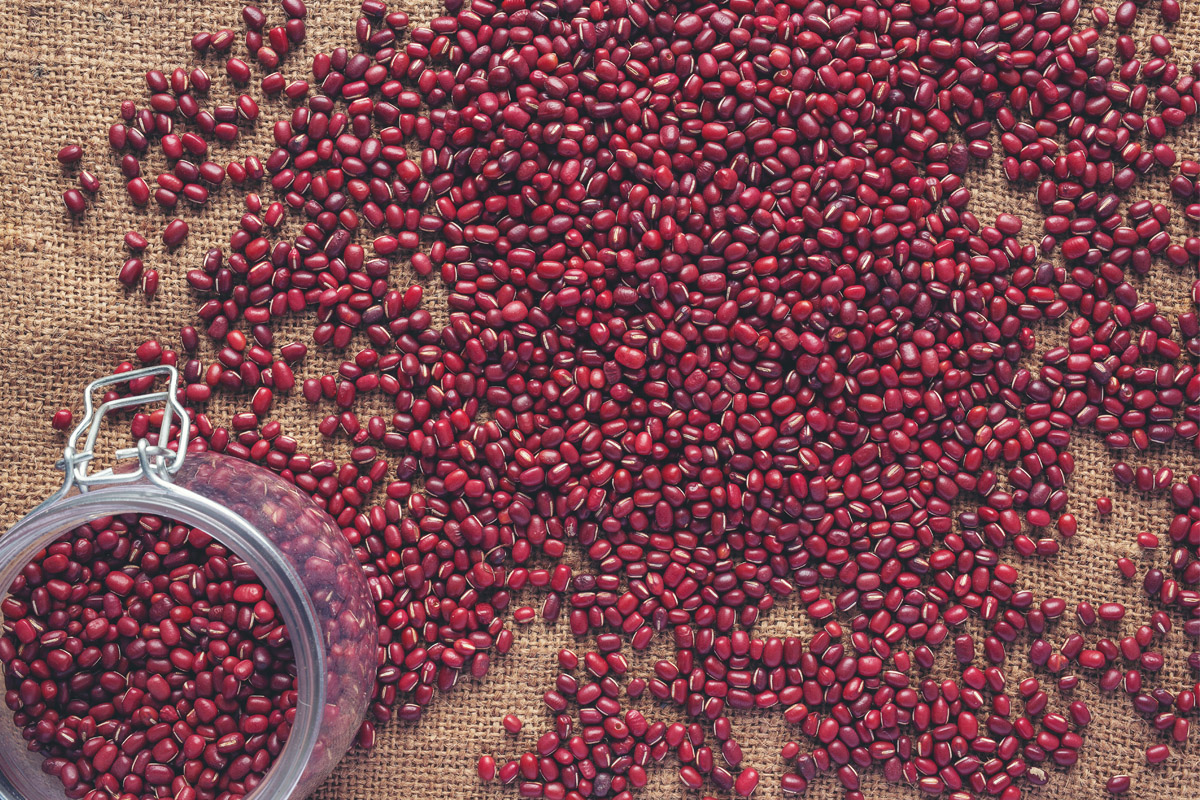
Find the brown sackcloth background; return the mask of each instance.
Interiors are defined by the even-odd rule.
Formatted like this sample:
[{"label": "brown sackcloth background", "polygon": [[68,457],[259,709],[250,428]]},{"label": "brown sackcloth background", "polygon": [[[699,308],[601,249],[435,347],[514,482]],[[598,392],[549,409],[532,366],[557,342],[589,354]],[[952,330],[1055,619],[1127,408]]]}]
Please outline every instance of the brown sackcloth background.
[{"label": "brown sackcloth background", "polygon": [[[54,410],[65,405],[78,409],[82,386],[107,372],[151,335],[175,346],[180,325],[193,322],[196,305],[182,277],[212,243],[225,245],[242,212],[239,192],[225,186],[200,213],[180,208],[192,232],[176,253],[165,253],[159,235],[169,217],[156,208],[132,208],[105,136],[122,98],[145,102],[144,71],[198,63],[187,44],[193,32],[228,27],[243,33],[237,0],[83,0],[75,4],[40,0],[0,0],[0,394],[0,531],[53,491],[59,479],[52,466],[63,441],[47,424]],[[419,723],[382,725],[374,751],[351,753],[317,796],[324,800],[366,800],[516,797],[515,789],[480,786],[473,769],[479,753],[511,757],[531,748],[538,735],[554,723],[539,698],[552,684],[559,647],[587,648],[562,625],[537,623],[517,630],[516,645],[483,682],[465,681],[448,696],[438,698]],[[1163,531],[1171,509],[1164,495],[1147,497],[1116,489],[1110,476],[1114,456],[1092,436],[1076,436],[1071,508],[1081,519],[1080,533],[1054,558],[1041,561],[1008,557],[1021,570],[1020,587],[1075,602],[1117,599],[1127,604],[1126,634],[1154,609],[1142,599],[1140,587],[1119,577],[1113,559],[1128,553],[1142,569],[1166,563],[1166,549],[1142,554],[1133,543],[1137,530]],[[1174,749],[1168,764],[1146,768],[1143,748],[1166,739],[1134,714],[1124,694],[1100,695],[1090,674],[1075,692],[1095,714],[1077,765],[1066,771],[1053,768],[1049,787],[1029,794],[1044,798],[1102,798],[1107,777],[1126,771],[1134,777],[1133,798],[1200,798],[1200,745]],[[735,715],[735,733],[763,777],[757,797],[779,797],[780,745],[800,734],[775,711]],[[307,77],[312,54],[353,40],[356,0],[311,0],[308,19],[309,39],[282,67],[288,79]],[[1004,209],[1030,220],[1022,240],[1040,236],[1040,215],[1029,187],[1014,191],[998,175],[998,158],[971,179],[972,209],[986,224]],[[80,223],[67,219],[58,196],[76,180],[53,159],[58,147],[76,141],[87,148],[83,165],[99,174],[104,188]],[[122,290],[114,276],[126,254],[120,238],[129,227],[144,232],[152,242],[144,260],[163,275],[156,300]],[[1143,294],[1173,316],[1188,309],[1193,272],[1162,265],[1139,283]],[[344,442],[329,447],[315,435],[317,416],[296,396],[277,402],[277,414],[310,451],[345,455]],[[253,135],[214,150],[214,161],[269,153],[270,123],[291,109],[284,101],[262,101],[263,113]],[[1193,645],[1177,627],[1160,645],[1168,660],[1160,683],[1176,692],[1195,681],[1184,662]],[[1200,54],[1200,7],[1184,3],[1184,19],[1170,32],[1183,70]],[[1181,477],[1200,467],[1190,445],[1129,456],[1134,466],[1170,464]],[[812,633],[794,599],[766,616],[759,634]],[[669,758],[640,796],[651,799],[687,796],[677,778],[677,765]],[[886,785],[877,774],[867,773],[863,786],[868,798],[916,798],[915,788]],[[213,79],[212,97],[227,101],[233,96],[220,59],[202,60]],[[1194,123],[1170,139],[1184,158],[1200,152],[1200,134]],[[1012,684],[1025,675],[1028,643],[1022,638],[1006,665]],[[829,775],[810,786],[808,798],[841,798],[837,780]],[[1140,41],[1162,26],[1155,3],[1139,14]],[[298,378],[320,375],[334,363],[313,349]],[[498,718],[512,710],[527,723],[517,738],[503,733]],[[411,1],[405,8],[420,22],[437,12],[437,0]],[[1136,195],[1164,201],[1179,215],[1161,178]],[[1117,511],[1105,520],[1096,516],[1093,498],[1112,494]],[[1039,352],[1063,340],[1058,325],[1039,329]],[[277,343],[311,334],[308,321],[277,332]],[[654,718],[677,718],[645,699],[636,704]],[[645,676],[657,654],[634,655],[635,668]],[[427,305],[437,316],[441,289],[428,283]],[[1050,638],[1058,645],[1075,627],[1064,620]],[[398,267],[393,282],[404,287],[416,278]],[[1052,709],[1063,710],[1068,700],[1051,687]],[[1177,219],[1171,230],[1177,238],[1195,232]],[[213,403],[213,416],[227,421],[229,404]],[[283,17],[276,3],[266,3],[272,25]],[[145,166],[151,180],[164,165],[151,159]]]}]

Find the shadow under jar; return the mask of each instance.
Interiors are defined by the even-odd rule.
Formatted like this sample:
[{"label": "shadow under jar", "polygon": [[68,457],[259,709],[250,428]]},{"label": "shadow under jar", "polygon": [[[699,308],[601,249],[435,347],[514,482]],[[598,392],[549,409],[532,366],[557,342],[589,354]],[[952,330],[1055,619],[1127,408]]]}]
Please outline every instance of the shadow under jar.
[{"label": "shadow under jar", "polygon": [[[99,518],[133,513],[154,515],[204,532],[250,566],[286,625],[295,663],[297,700],[295,716],[287,742],[249,798],[263,800],[308,797],[350,747],[370,702],[376,663],[377,631],[368,585],[350,545],[335,522],[301,490],[267,470],[235,458],[208,452],[186,452],[188,417],[176,400],[177,376],[173,367],[159,366],[94,381],[86,394],[84,418],[71,436],[61,465],[67,476],[62,489],[0,537],[0,601],[7,597],[15,579],[37,554],[72,531]],[[166,441],[173,419],[180,425],[178,452],[150,445],[146,440],[117,454],[117,458],[137,458],[137,465],[88,474],[87,468],[103,417],[114,410],[156,402],[166,403],[159,441]],[[0,710],[0,800],[44,800],[65,795],[62,782],[42,770],[43,755],[31,751],[9,713]],[[92,409],[92,391],[148,376],[169,378],[170,386],[164,391],[121,398]],[[77,450],[77,442],[86,431],[86,442]]]}]

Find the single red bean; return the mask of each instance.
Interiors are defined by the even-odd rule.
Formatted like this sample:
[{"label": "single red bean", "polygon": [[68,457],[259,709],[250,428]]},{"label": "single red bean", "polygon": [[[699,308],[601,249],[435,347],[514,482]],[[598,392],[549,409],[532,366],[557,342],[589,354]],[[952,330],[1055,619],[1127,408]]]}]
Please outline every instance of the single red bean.
[{"label": "single red bean", "polygon": [[64,165],[69,165],[78,162],[82,157],[83,153],[83,149],[80,145],[74,144],[69,144],[64,146],[58,151],[57,156],[58,161]]},{"label": "single red bean", "polygon": [[142,206],[146,205],[150,198],[150,190],[145,180],[139,177],[135,177],[127,183],[127,190],[133,203],[138,206]]},{"label": "single red bean", "polygon": [[251,5],[245,5],[242,10],[242,19],[250,30],[261,30],[265,24],[266,18],[262,10],[255,6]]},{"label": "single red bean", "polygon": [[258,106],[254,99],[248,95],[243,94],[238,96],[237,101],[237,106],[239,114],[242,118],[251,121],[255,120],[258,116],[259,112]]},{"label": "single red bean", "polygon": [[143,260],[137,257],[131,257],[124,262],[118,274],[118,280],[124,285],[128,287],[132,287],[138,284],[141,279],[143,271]]},{"label": "single red bean", "polygon": [[77,190],[72,189],[64,192],[62,196],[63,202],[68,211],[73,215],[78,216],[83,214],[86,208],[86,202],[82,193]]},{"label": "single red bean", "polygon": [[759,773],[753,768],[748,767],[739,774],[734,784],[734,790],[737,795],[741,797],[750,797],[759,784]]},{"label": "single red bean", "polygon": [[177,218],[170,221],[164,230],[162,237],[165,245],[172,248],[177,246],[182,243],[187,236],[189,228],[186,222]]},{"label": "single red bean", "polygon": [[229,58],[226,63],[226,70],[228,75],[235,83],[242,84],[248,82],[250,75],[250,70],[248,65],[243,61],[237,58]]},{"label": "single red bean", "polygon": [[157,291],[159,280],[159,274],[157,270],[153,269],[148,269],[143,273],[142,280],[142,289],[144,294],[149,298],[154,297]]}]

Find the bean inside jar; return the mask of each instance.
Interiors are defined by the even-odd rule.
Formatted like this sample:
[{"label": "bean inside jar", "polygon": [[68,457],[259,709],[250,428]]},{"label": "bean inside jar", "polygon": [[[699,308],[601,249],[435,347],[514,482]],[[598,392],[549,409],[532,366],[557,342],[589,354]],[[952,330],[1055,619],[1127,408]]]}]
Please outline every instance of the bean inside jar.
[{"label": "bean inside jar", "polygon": [[0,606],[5,620],[0,648],[5,680],[5,701],[30,749],[43,755],[42,771],[59,778],[67,797],[94,800],[173,797],[177,800],[235,800],[255,789],[285,745],[294,719],[297,697],[295,664],[287,630],[272,601],[248,565],[205,532],[150,515],[129,514],[98,519],[71,532],[39,554],[24,568]]}]

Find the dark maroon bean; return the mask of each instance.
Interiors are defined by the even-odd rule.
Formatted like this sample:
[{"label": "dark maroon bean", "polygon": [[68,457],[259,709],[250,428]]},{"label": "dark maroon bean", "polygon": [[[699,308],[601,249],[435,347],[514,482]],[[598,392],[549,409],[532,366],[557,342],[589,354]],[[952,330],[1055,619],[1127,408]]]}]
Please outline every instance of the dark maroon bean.
[{"label": "dark maroon bean", "polygon": [[66,407],[55,412],[52,419],[52,426],[57,430],[65,430],[72,426],[73,416],[72,410]]},{"label": "dark maroon bean", "polygon": [[69,144],[64,146],[58,151],[57,156],[58,161],[64,165],[68,165],[76,163],[82,158],[83,150],[81,146],[76,144]]},{"label": "dark maroon bean", "polygon": [[135,257],[131,257],[124,262],[118,274],[118,280],[124,285],[128,287],[132,287],[138,284],[141,279],[143,272],[143,262],[141,258]]},{"label": "dark maroon bean", "polygon": [[68,211],[73,215],[79,216],[83,214],[86,208],[86,202],[82,192],[72,189],[64,192],[62,196],[63,202]]},{"label": "dark maroon bean", "polygon": [[242,84],[248,82],[250,75],[250,70],[248,65],[243,61],[237,58],[230,58],[226,63],[226,70],[228,75],[235,83]]},{"label": "dark maroon bean", "polygon": [[168,224],[164,230],[162,239],[165,245],[172,248],[177,246],[182,243],[187,236],[189,228],[187,224],[179,219],[173,219]]},{"label": "dark maroon bean", "polygon": [[150,190],[145,180],[139,177],[135,177],[127,183],[127,191],[133,203],[138,206],[142,206],[146,205],[150,197]]}]

